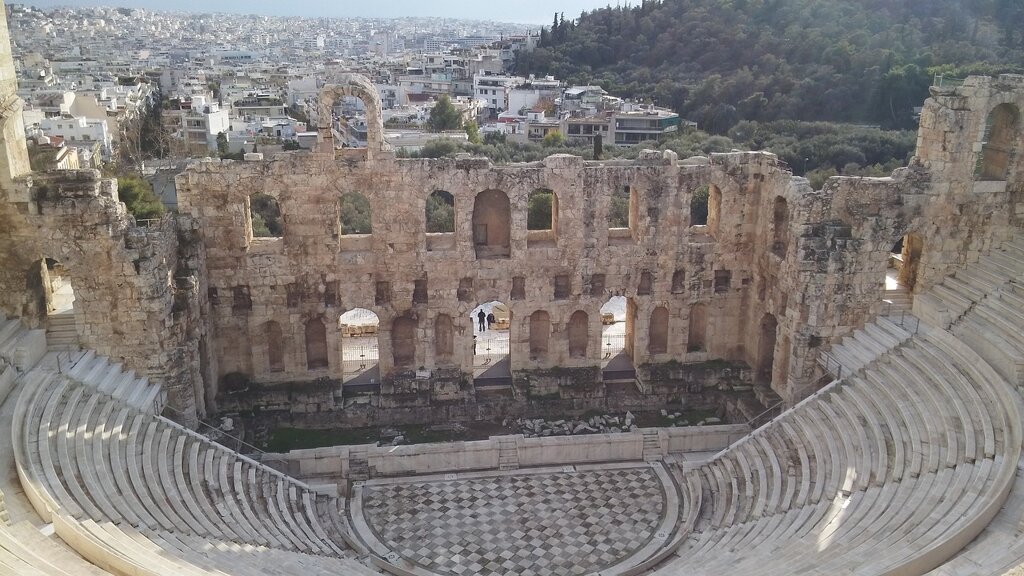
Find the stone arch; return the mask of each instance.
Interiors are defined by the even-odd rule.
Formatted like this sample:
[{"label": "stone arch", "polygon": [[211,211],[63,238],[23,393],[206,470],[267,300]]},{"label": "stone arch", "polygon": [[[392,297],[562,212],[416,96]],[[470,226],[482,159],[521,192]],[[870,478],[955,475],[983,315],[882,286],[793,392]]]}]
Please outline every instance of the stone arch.
[{"label": "stone arch", "polygon": [[668,347],[669,313],[668,309],[663,306],[658,306],[652,311],[650,319],[649,328],[648,351],[650,355],[661,354],[667,353]]},{"label": "stone arch", "polygon": [[499,190],[486,190],[477,195],[474,202],[473,217],[473,238],[477,259],[502,258],[508,258],[511,254],[511,211],[509,198],[505,193]]},{"label": "stone arch", "polygon": [[689,318],[687,352],[701,352],[706,351],[707,347],[706,337],[707,323],[707,317],[706,306],[703,304],[695,304],[690,309]]},{"label": "stone arch", "polygon": [[321,317],[315,317],[308,320],[305,327],[306,358],[308,370],[314,370],[326,368],[329,366],[326,327]]},{"label": "stone arch", "polygon": [[268,364],[270,372],[277,373],[285,371],[285,345],[283,332],[281,326],[278,322],[272,320],[266,322],[264,326],[264,332],[266,339]]},{"label": "stone arch", "polygon": [[756,360],[757,370],[755,379],[758,383],[771,384],[772,380],[776,344],[778,328],[778,323],[774,315],[767,313],[762,316],[759,327],[758,356]]},{"label": "stone arch", "polygon": [[342,74],[337,83],[324,86],[320,91],[318,109],[319,152],[334,154],[335,147],[333,135],[333,111],[335,103],[341,98],[349,96],[359,98],[363,103],[366,111],[367,133],[367,156],[372,159],[377,153],[390,151],[390,147],[384,139],[381,99],[379,93],[368,77],[357,74]]},{"label": "stone arch", "polygon": [[674,294],[681,294],[686,292],[686,276],[685,269],[677,269],[673,274],[671,285],[671,292]]},{"label": "stone arch", "polygon": [[531,314],[529,321],[529,348],[531,360],[538,360],[546,358],[548,354],[551,328],[550,323],[550,317],[549,313],[543,310],[537,310]]},{"label": "stone arch", "polygon": [[706,226],[708,223],[708,204],[709,186],[702,186],[693,191],[690,200],[690,226]]},{"label": "stone arch", "polygon": [[558,223],[558,196],[553,190],[546,188],[538,188],[529,194],[528,201],[527,230],[532,231],[550,231],[553,235],[557,235]]},{"label": "stone arch", "polygon": [[578,310],[571,315],[568,324],[567,332],[568,338],[568,349],[570,358],[586,358],[589,339],[589,315],[584,311]]},{"label": "stone arch", "polygon": [[436,315],[434,329],[435,345],[435,354],[437,358],[446,360],[451,359],[454,353],[454,329],[452,317],[443,313]]},{"label": "stone arch", "polygon": [[416,337],[417,323],[416,319],[407,315],[396,317],[392,324],[391,337],[393,365],[396,369],[409,368],[415,366],[416,356]]},{"label": "stone arch", "polygon": [[788,201],[782,196],[776,196],[773,205],[773,235],[772,252],[781,257],[784,257],[788,249],[789,229],[789,221],[790,223]]},{"label": "stone arch", "polygon": [[249,222],[249,235],[253,238],[279,238],[283,236],[283,221],[281,209],[277,199],[265,193],[257,192],[247,198]]},{"label": "stone arch", "polygon": [[983,138],[982,149],[977,162],[976,175],[979,180],[1006,181],[1010,164],[1019,135],[1020,113],[1015,105],[1007,103],[1003,103],[993,108],[986,120],[985,132]]},{"label": "stone arch", "polygon": [[[894,270],[887,272],[886,289],[895,289],[902,288],[910,291],[914,290],[918,277],[921,259],[924,249],[923,238],[918,234],[911,231],[895,242],[889,256],[889,268]],[[891,271],[896,274],[893,280]],[[891,285],[894,279],[895,287]]]},{"label": "stone arch", "polygon": [[455,232],[456,221],[455,200],[452,194],[444,190],[435,190],[428,196],[425,207],[425,226],[427,234],[451,233]]},{"label": "stone arch", "polygon": [[358,192],[347,192],[341,195],[339,202],[339,222],[341,235],[359,235],[372,234],[372,211],[370,203],[366,196]]},{"label": "stone arch", "polygon": [[718,186],[710,183],[708,193],[707,216],[707,223],[708,233],[713,236],[717,235],[720,229],[722,194]]}]

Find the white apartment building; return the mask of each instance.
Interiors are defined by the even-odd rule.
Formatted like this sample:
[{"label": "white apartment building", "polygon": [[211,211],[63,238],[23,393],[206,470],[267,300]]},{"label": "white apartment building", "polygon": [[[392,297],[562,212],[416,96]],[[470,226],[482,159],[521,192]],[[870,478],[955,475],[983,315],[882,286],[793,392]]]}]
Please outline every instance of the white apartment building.
[{"label": "white apartment building", "polygon": [[67,117],[49,117],[42,119],[39,126],[46,136],[61,136],[68,145],[86,148],[93,148],[98,142],[100,151],[104,159],[109,159],[113,149],[113,139],[105,119],[95,119]]},{"label": "white apartment building", "polygon": [[487,102],[487,107],[493,114],[510,109],[508,96],[512,89],[526,82],[523,77],[503,75],[479,75],[474,75],[473,84],[473,97]]}]

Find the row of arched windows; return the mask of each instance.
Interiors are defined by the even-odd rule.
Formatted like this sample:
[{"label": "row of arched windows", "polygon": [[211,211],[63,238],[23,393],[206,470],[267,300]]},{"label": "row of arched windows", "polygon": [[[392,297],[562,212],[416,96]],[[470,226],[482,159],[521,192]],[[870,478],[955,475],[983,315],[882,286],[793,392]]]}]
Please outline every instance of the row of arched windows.
[{"label": "row of arched windows", "polygon": [[[393,363],[396,368],[410,368],[415,364],[418,321],[410,316],[401,316],[393,320],[390,334]],[[306,321],[304,328],[306,369],[311,370],[326,369],[329,364],[327,326],[322,317],[313,317]],[[549,354],[552,331],[550,313],[538,309],[530,315],[528,324],[529,336],[529,355],[531,360],[544,360]],[[569,318],[566,328],[567,347],[570,359],[587,358],[590,339],[590,318],[587,312],[578,309]],[[669,309],[659,305],[651,313],[648,329],[648,351],[651,356],[667,353],[669,349]],[[266,354],[270,373],[285,372],[285,335],[280,323],[270,320],[263,325],[267,348]],[[451,358],[454,353],[454,321],[448,314],[439,314],[434,321],[434,344],[436,357],[443,361]],[[700,304],[690,307],[687,352],[703,351],[705,347],[707,318],[705,305]]]},{"label": "row of arched windows", "polygon": [[[511,207],[508,195],[498,190],[486,190],[477,195],[474,202],[472,229],[474,244],[502,252],[499,248],[507,246],[511,232]],[[535,239],[553,239],[557,236],[559,211],[558,196],[553,190],[542,188],[529,193],[527,205],[527,229]],[[277,200],[265,193],[254,193],[248,199],[251,235],[256,238],[284,236],[284,216]],[[357,192],[347,192],[340,196],[338,206],[338,222],[340,235],[364,235],[373,233],[371,205],[366,196]],[[429,195],[425,204],[425,231],[429,234],[455,233],[456,228],[455,197],[445,190],[436,190]],[[608,215],[608,230],[633,230],[637,219],[637,194],[634,187],[625,186],[622,194],[613,194]],[[722,195],[715,185],[695,191],[691,205],[691,225],[705,226],[716,230]]]}]

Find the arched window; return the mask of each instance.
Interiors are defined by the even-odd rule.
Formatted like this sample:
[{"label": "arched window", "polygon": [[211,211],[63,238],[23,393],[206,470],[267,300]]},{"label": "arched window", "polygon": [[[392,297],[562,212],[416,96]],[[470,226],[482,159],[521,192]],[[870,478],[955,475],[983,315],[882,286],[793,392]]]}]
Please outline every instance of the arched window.
[{"label": "arched window", "polygon": [[706,336],[707,318],[706,309],[703,304],[698,304],[691,307],[689,317],[688,343],[687,348],[688,352],[700,352],[706,350]]},{"label": "arched window", "polygon": [[707,212],[707,221],[708,231],[712,236],[716,236],[719,232],[720,227],[721,207],[722,197],[720,189],[715,184],[709,185]]},{"label": "arched window", "polygon": [[777,320],[772,314],[765,314],[762,318],[760,324],[760,336],[759,340],[756,378],[759,383],[770,384],[772,380],[777,333]]},{"label": "arched window", "polygon": [[773,237],[772,252],[783,258],[787,252],[789,235],[789,210],[787,200],[781,196],[776,196],[773,207]]},{"label": "arched window", "polygon": [[655,308],[651,315],[649,327],[649,339],[648,350],[651,355],[667,353],[668,347],[669,312],[666,307],[660,306]]},{"label": "arched window", "polygon": [[267,355],[270,372],[283,372],[285,369],[285,349],[283,332],[279,323],[275,321],[266,322],[264,330],[267,342]]},{"label": "arched window", "polygon": [[530,359],[534,360],[546,358],[548,354],[551,327],[550,326],[550,316],[546,311],[538,310],[531,314],[530,318],[529,333]]},{"label": "arched window", "polygon": [[690,226],[706,226],[708,223],[708,208],[709,186],[703,186],[693,191],[690,201]]},{"label": "arched window", "polygon": [[558,202],[556,194],[551,189],[538,189],[529,194],[528,205],[527,229],[531,231],[547,231],[549,230],[553,232],[557,230],[558,211]]},{"label": "arched window", "polygon": [[609,229],[631,229],[636,225],[638,204],[637,192],[634,186],[625,185],[620,188],[616,189],[611,198],[608,213],[608,225]]},{"label": "arched window", "polygon": [[416,320],[407,316],[400,316],[393,321],[391,335],[393,360],[395,368],[408,368],[414,366],[416,353],[416,334],[417,324]]},{"label": "arched window", "polygon": [[589,318],[586,312],[580,310],[573,313],[569,320],[568,329],[568,340],[569,356],[572,358],[585,358],[587,355],[587,350],[589,338]]},{"label": "arched window", "polygon": [[271,238],[283,236],[283,224],[281,212],[278,201],[269,195],[262,193],[254,193],[249,198],[249,210],[252,238]]},{"label": "arched window", "polygon": [[431,193],[427,198],[425,210],[426,228],[426,232],[431,234],[442,233],[451,233],[455,232],[455,203],[453,195],[446,191],[438,190]]},{"label": "arched window", "polygon": [[453,320],[448,314],[439,314],[435,320],[435,354],[438,359],[450,359],[454,353]]},{"label": "arched window", "polygon": [[508,196],[503,192],[496,190],[488,190],[478,194],[475,199],[473,214],[473,236],[477,259],[500,258],[508,258],[511,253],[510,243],[511,237],[510,227],[511,217],[510,202]]},{"label": "arched window", "polygon": [[1018,136],[1019,112],[1016,107],[1011,104],[1000,104],[994,108],[987,118],[984,140],[976,171],[976,175],[979,180],[986,180],[999,181],[1006,180],[1010,162]]},{"label": "arched window", "polygon": [[672,278],[671,291],[674,294],[680,294],[686,292],[685,269],[677,269],[674,273]]},{"label": "arched window", "polygon": [[342,235],[360,235],[372,233],[372,217],[370,203],[364,195],[356,192],[349,192],[342,195],[340,201],[340,231]]},{"label": "arched window", "polygon": [[328,367],[328,353],[326,333],[326,328],[321,318],[317,317],[307,321],[305,329],[307,369],[310,370],[322,369]]}]

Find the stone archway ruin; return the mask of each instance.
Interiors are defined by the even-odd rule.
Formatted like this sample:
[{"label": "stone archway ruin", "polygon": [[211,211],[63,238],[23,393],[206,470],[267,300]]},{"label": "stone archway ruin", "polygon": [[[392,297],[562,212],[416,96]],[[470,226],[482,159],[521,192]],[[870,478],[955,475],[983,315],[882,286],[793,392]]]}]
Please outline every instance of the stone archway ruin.
[{"label": "stone archway ruin", "polygon": [[390,152],[391,148],[384,138],[384,133],[381,102],[379,92],[366,76],[355,74],[343,74],[338,83],[326,85],[320,90],[319,99],[317,128],[319,135],[318,152],[334,154],[335,146],[333,132],[335,103],[343,97],[355,97],[361,100],[365,107],[367,127],[367,158],[371,160],[383,152]]}]

